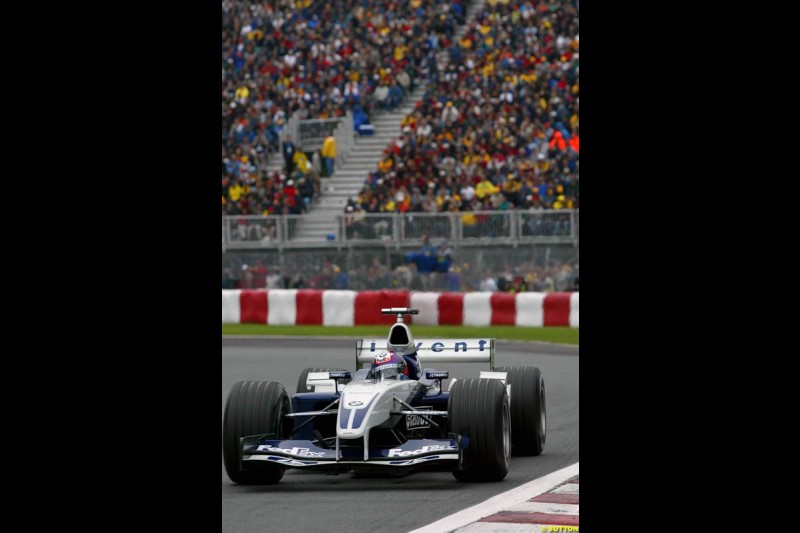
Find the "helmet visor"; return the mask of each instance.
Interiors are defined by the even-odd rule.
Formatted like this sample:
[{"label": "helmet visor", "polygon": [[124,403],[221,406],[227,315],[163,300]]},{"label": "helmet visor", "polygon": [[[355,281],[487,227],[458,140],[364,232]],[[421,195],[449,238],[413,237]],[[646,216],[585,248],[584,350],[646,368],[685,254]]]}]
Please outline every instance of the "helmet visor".
[{"label": "helmet visor", "polygon": [[399,380],[404,374],[405,365],[401,363],[393,363],[377,366],[374,370],[374,378],[379,381],[388,380]]}]

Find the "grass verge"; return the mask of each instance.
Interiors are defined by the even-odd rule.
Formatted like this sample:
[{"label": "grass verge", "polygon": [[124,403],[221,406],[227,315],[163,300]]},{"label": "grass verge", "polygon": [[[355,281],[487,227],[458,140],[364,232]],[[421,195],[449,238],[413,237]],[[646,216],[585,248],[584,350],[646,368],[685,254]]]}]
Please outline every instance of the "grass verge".
[{"label": "grass verge", "polygon": [[[432,326],[412,325],[412,331],[415,337],[424,338],[493,338],[503,340],[515,340],[538,341],[578,345],[579,329],[567,327],[525,327],[503,326],[480,327],[468,326]],[[356,338],[380,338],[388,335],[388,325],[348,327],[306,326],[273,326],[261,324],[222,324],[222,335],[251,335],[310,336],[340,336]]]}]

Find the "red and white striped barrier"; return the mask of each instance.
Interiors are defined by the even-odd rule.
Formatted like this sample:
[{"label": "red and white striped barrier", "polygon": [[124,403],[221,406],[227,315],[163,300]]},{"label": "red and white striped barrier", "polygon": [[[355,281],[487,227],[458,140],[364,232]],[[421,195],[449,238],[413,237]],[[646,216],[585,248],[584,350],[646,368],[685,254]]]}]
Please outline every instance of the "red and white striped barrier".
[{"label": "red and white striped barrier", "polygon": [[405,307],[420,308],[420,314],[412,318],[413,323],[423,325],[461,325],[476,326],[507,325],[533,327],[562,326],[579,327],[579,293],[556,292],[552,293],[523,292],[514,294],[481,292],[454,293],[415,292],[391,290],[367,291],[311,290],[282,289],[278,290],[236,290],[222,290],[222,323],[256,323],[274,325],[305,325],[348,326],[390,324],[397,319],[393,316],[381,316],[380,309],[384,307]]}]

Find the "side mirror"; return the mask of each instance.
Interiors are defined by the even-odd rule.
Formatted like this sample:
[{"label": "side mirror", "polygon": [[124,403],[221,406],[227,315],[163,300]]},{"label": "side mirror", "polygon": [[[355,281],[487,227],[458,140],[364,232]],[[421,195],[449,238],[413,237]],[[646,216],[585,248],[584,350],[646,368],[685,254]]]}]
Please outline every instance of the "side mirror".
[{"label": "side mirror", "polygon": [[439,384],[439,391],[442,391],[442,379],[448,379],[449,375],[449,371],[425,371],[425,377],[428,379],[434,379],[438,380]]},{"label": "side mirror", "polygon": [[335,386],[335,391],[338,395],[339,391],[338,388],[339,384],[339,380],[344,379],[351,379],[351,372],[346,370],[341,371],[329,371],[329,379],[334,380]]}]

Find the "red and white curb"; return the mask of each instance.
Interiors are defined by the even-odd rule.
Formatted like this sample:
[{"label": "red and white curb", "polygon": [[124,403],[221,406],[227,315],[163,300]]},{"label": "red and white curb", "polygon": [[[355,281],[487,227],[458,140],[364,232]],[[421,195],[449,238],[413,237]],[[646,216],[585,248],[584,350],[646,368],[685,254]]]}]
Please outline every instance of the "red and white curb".
[{"label": "red and white curb", "polygon": [[493,326],[500,325],[524,327],[543,327],[558,326],[579,327],[579,293],[559,292],[543,293],[531,292],[515,293],[464,292],[444,293],[391,290],[368,291],[271,289],[247,290],[222,290],[222,323],[244,324],[348,326],[391,324],[396,320],[392,315],[382,316],[380,310],[385,307],[411,307],[420,309],[420,313],[406,322],[421,325]]},{"label": "red and white curb", "polygon": [[578,531],[579,521],[579,462],[542,477],[428,525],[409,533],[483,533],[496,532],[561,532]]}]

